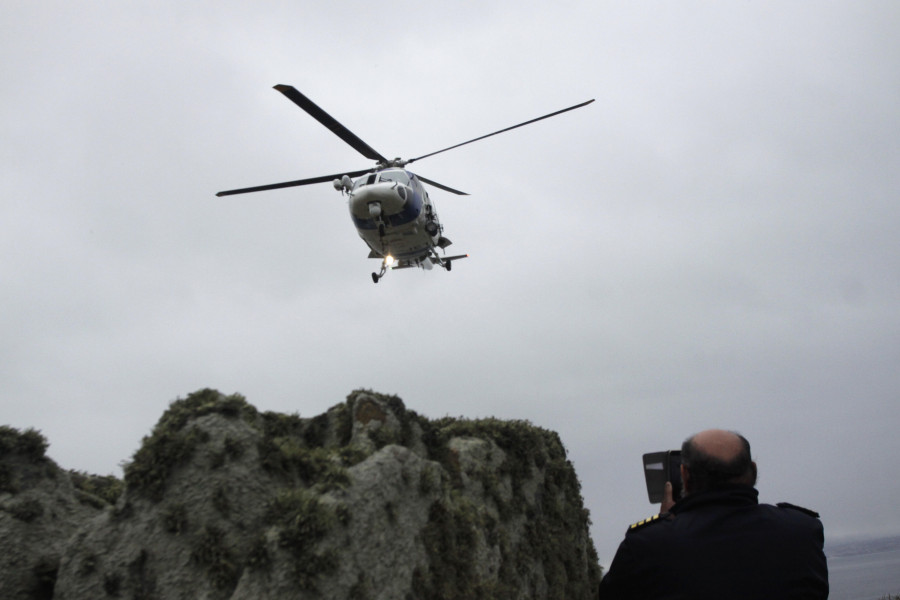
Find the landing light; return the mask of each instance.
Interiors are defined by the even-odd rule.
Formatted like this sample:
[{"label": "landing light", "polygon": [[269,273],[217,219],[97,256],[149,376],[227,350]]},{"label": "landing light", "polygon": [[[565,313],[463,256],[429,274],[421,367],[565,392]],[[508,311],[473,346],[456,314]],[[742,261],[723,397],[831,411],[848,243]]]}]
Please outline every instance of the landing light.
[{"label": "landing light", "polygon": [[388,256],[385,256],[384,261],[385,266],[390,267],[394,263],[394,259],[395,258],[390,255],[386,255]]}]

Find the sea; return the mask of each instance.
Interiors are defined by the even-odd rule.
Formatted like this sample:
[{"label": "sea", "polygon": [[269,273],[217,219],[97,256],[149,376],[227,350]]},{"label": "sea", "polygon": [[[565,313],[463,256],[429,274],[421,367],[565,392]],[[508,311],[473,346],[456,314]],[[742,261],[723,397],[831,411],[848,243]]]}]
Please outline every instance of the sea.
[{"label": "sea", "polygon": [[825,545],[828,562],[830,590],[829,600],[877,600],[894,596],[900,597],[900,537],[864,539]]}]

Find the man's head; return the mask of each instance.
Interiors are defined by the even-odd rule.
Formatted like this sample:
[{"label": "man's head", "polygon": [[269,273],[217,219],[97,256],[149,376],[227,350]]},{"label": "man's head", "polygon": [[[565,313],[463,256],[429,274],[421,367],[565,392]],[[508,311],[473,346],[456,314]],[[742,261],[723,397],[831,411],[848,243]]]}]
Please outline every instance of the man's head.
[{"label": "man's head", "polygon": [[711,429],[696,434],[685,440],[682,446],[682,478],[686,494],[697,493],[736,484],[755,486],[757,475],[756,463],[751,460],[750,445],[747,439],[735,432]]}]

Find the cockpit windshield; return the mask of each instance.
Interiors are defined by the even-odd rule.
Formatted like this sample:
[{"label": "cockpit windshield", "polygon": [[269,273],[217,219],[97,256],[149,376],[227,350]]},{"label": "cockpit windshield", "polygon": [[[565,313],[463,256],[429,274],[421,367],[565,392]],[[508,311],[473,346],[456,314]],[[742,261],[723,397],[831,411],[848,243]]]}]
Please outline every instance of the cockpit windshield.
[{"label": "cockpit windshield", "polygon": [[383,182],[387,181],[394,182],[398,182],[405,185],[410,185],[410,179],[407,173],[402,170],[389,170],[380,172],[379,182]]},{"label": "cockpit windshield", "polygon": [[352,190],[356,190],[366,185],[370,185],[375,183],[377,178],[377,182],[396,182],[410,187],[411,183],[409,174],[403,170],[397,169],[395,170],[388,170],[377,173],[368,174],[355,180]]}]

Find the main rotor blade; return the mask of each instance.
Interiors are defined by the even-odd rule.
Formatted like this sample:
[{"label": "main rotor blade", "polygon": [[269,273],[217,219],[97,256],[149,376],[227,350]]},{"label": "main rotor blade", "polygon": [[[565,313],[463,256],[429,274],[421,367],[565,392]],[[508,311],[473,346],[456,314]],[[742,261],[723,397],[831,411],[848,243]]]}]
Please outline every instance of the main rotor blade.
[{"label": "main rotor blade", "polygon": [[339,179],[346,175],[352,178],[372,171],[372,169],[367,169],[353,172],[348,172],[305,179],[285,182],[245,188],[223,191],[216,193],[217,197],[277,189],[321,183]]},{"label": "main rotor blade", "polygon": [[313,102],[293,87],[288,85],[279,84],[273,87],[276,89],[351,146],[367,158],[386,163],[387,159],[375,150]]},{"label": "main rotor blade", "polygon": [[459,195],[469,195],[469,194],[449,187],[426,178],[420,175],[416,174],[416,177],[420,180],[433,186],[446,191]]},{"label": "main rotor blade", "polygon": [[455,145],[411,159],[407,162],[410,163],[428,157],[478,141],[526,125],[582,107],[594,102],[594,98],[587,101],[558,111],[515,125]]}]

